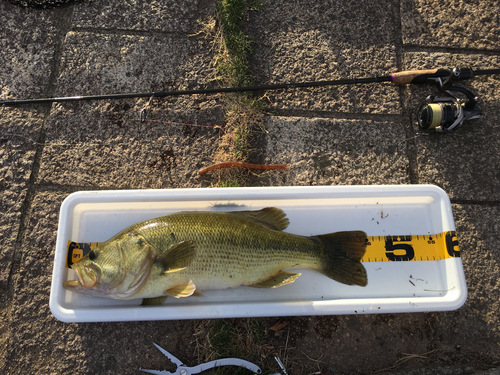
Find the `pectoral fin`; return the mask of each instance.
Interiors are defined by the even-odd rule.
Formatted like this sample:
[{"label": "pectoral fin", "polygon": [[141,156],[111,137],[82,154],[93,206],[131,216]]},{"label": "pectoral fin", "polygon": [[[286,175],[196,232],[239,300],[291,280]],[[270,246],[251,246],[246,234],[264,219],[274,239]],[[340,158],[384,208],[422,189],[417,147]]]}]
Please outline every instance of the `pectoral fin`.
[{"label": "pectoral fin", "polygon": [[192,280],[188,280],[190,281],[184,284],[177,285],[165,291],[164,294],[177,298],[187,297],[192,295],[196,292],[196,287]]},{"label": "pectoral fin", "polygon": [[178,272],[185,269],[191,262],[194,257],[195,253],[195,247],[193,241],[184,241],[178,243],[174,245],[164,253],[155,258],[153,265],[160,267],[163,271],[163,273],[169,273]]},{"label": "pectoral fin", "polygon": [[280,272],[280,273],[276,275],[270,279],[256,284],[249,285],[247,286],[258,288],[275,288],[289,284],[293,283],[301,274],[299,273]]}]

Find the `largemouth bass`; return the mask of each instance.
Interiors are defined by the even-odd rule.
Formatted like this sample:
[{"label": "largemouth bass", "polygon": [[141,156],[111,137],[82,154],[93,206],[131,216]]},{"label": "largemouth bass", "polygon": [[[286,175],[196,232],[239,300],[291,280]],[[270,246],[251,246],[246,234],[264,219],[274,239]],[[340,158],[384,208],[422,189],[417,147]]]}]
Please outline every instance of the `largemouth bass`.
[{"label": "largemouth bass", "polygon": [[65,282],[64,286],[67,290],[90,296],[123,299],[144,298],[143,304],[157,304],[163,302],[167,296],[179,297],[201,296],[203,290],[234,288],[242,285],[261,288],[274,288],[293,283],[301,274],[284,271],[296,268],[307,268],[315,270],[343,284],[367,286],[366,270],[360,261],[366,250],[366,233],[359,231],[340,232],[308,237],[282,232],[290,224],[284,212],[279,208],[269,207],[260,210],[229,212],[180,212],[140,222],[125,229],[87,254],[84,258],[72,265],[79,279]]}]

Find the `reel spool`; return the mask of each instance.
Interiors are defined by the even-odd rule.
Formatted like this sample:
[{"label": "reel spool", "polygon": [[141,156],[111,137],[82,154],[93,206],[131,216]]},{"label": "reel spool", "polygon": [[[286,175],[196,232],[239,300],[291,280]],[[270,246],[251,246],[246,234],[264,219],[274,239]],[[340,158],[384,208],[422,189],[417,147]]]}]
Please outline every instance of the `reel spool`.
[{"label": "reel spool", "polygon": [[[463,87],[452,86],[453,82],[460,77],[460,69],[454,68],[450,76],[443,82],[441,78],[436,78],[439,90],[450,95],[446,97],[428,96],[425,102],[418,107],[417,120],[419,130],[425,133],[434,133],[432,132],[445,133],[451,131],[461,126],[466,120],[477,119],[482,115],[483,111],[476,107],[479,98]],[[454,92],[459,92],[465,95],[467,99],[460,99]]]}]

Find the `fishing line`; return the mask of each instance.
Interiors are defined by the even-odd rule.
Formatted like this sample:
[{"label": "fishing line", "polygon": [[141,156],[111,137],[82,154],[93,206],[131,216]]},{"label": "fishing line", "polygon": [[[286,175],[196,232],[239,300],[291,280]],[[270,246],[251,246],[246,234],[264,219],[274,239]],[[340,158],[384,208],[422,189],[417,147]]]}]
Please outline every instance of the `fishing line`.
[{"label": "fishing line", "polygon": [[139,120],[137,121],[146,122],[150,122],[167,124],[172,125],[188,126],[197,127],[203,127],[207,128],[224,130],[225,126],[215,125],[210,125],[192,124],[188,123],[176,122],[167,121],[159,120],[146,119],[144,120]]}]

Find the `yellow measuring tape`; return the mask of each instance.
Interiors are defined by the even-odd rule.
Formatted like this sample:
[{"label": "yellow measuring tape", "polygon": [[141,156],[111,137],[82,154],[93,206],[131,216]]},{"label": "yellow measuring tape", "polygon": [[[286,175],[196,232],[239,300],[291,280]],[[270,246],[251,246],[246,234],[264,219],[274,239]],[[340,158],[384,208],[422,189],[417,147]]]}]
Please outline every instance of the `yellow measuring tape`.
[{"label": "yellow measuring tape", "polygon": [[[367,237],[367,251],[361,261],[366,262],[416,261],[436,261],[449,258],[460,257],[460,251],[458,245],[458,240],[455,231],[448,231],[439,234],[429,235],[371,236]],[[79,243],[68,241],[67,261],[66,266],[69,267],[74,263],[80,260],[93,249],[100,244],[96,242],[90,243]]]},{"label": "yellow measuring tape", "polygon": [[366,262],[408,261],[436,261],[449,258],[460,257],[460,251],[458,245],[458,240],[455,231],[449,231],[438,234],[432,235],[411,235],[389,236],[376,236],[368,237],[368,243],[367,250],[361,261]]},{"label": "yellow measuring tape", "polygon": [[70,268],[72,264],[80,260],[85,256],[92,250],[97,247],[100,243],[95,242],[91,243],[79,243],[71,241],[68,241],[67,252],[67,257],[66,268]]}]

